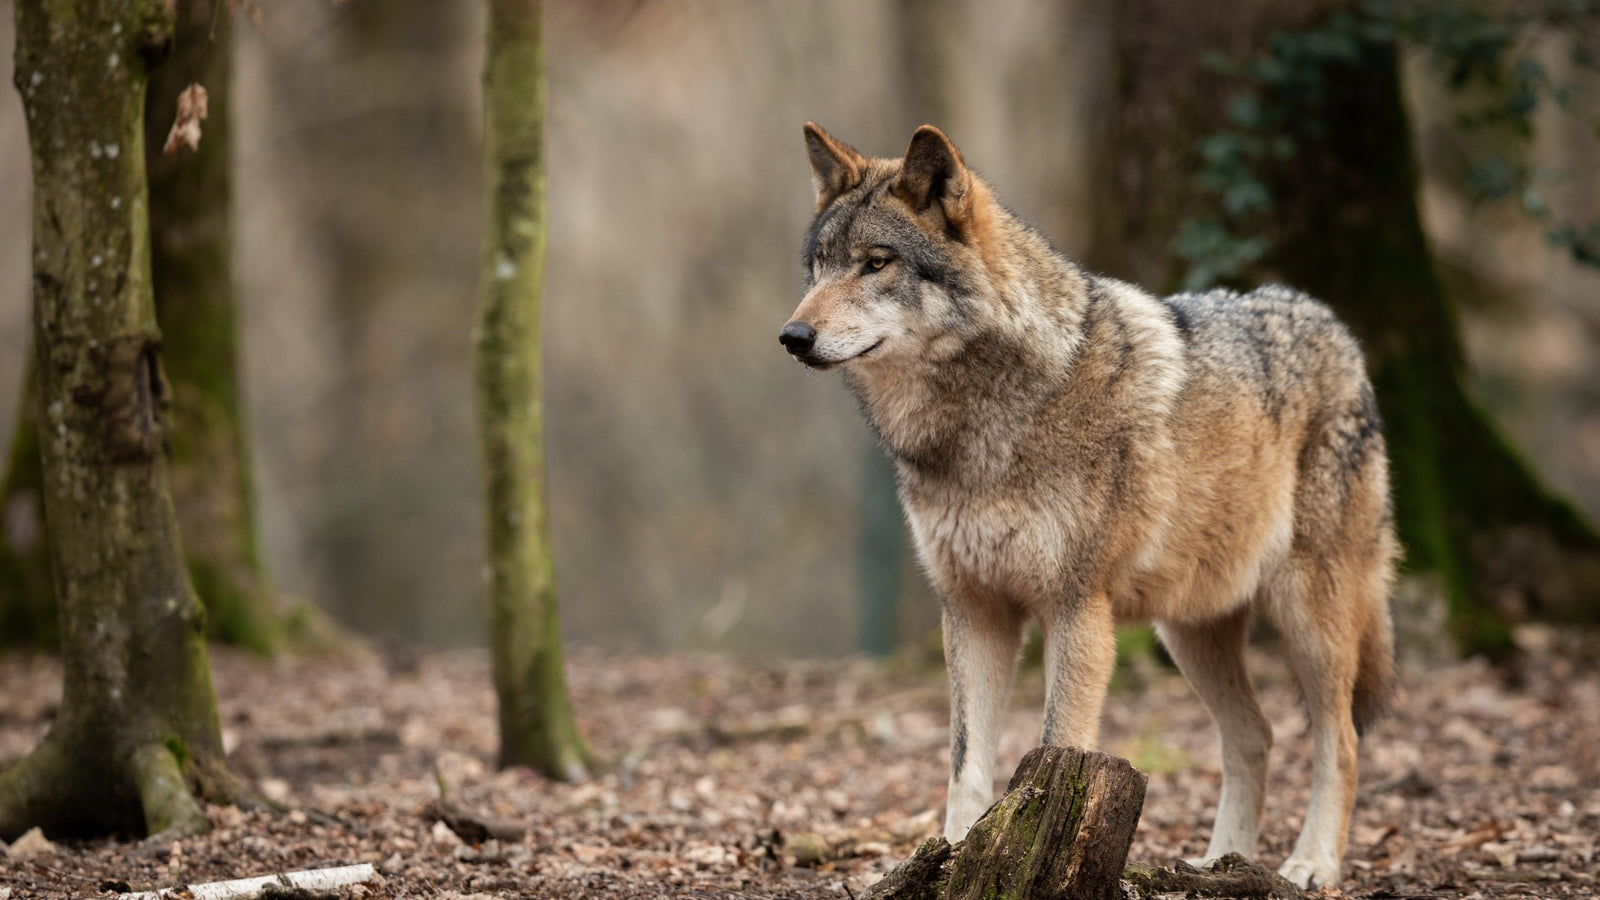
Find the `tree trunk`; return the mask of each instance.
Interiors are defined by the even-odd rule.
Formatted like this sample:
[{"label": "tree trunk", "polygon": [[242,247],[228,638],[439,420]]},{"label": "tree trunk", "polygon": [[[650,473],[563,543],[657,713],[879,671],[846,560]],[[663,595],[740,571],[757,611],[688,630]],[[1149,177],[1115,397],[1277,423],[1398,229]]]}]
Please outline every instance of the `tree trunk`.
[{"label": "tree trunk", "polygon": [[484,81],[486,181],[489,207],[484,238],[476,344],[477,391],[485,476],[490,575],[488,606],[493,673],[498,699],[502,766],[527,765],[555,778],[576,781],[586,777],[587,751],[578,735],[566,690],[546,499],[542,425],[540,319],[546,220],[543,142],[544,92],[540,0],[491,0],[488,28],[488,52]]},{"label": "tree trunk", "polygon": [[[171,484],[191,579],[207,609],[208,634],[214,639],[267,653],[278,644],[284,630],[257,554],[248,443],[239,400],[234,290],[230,261],[231,180],[229,158],[230,15],[208,0],[186,0],[178,5],[172,57],[150,74],[145,135],[150,204],[151,261],[158,322],[164,341],[166,369],[171,386],[172,437]],[[8,527],[0,537],[0,643],[54,648],[59,642],[47,544],[42,527],[42,491],[34,413],[34,378],[31,360],[0,502]],[[177,95],[193,81],[210,92],[209,112],[199,150],[166,156],[161,148],[177,107]]]},{"label": "tree trunk", "polygon": [[[916,564],[897,490],[894,466],[876,440],[866,445],[860,483],[859,532],[857,547],[857,650],[874,656],[887,657],[899,650],[908,637],[914,642],[923,635],[906,633],[901,624],[907,610],[926,598],[920,594],[920,579],[904,577]],[[894,8],[899,84],[902,102],[915,122],[950,122],[954,104],[951,84],[953,51],[963,39],[960,0],[898,0]]]},{"label": "tree trunk", "polygon": [[[272,84],[271,128],[293,145],[276,152],[296,227],[310,251],[294,281],[307,307],[294,329],[316,348],[296,386],[316,394],[316,415],[339,428],[307,427],[273,439],[288,452],[283,475],[297,479],[292,491],[308,590],[340,621],[363,633],[434,643],[481,642],[481,617],[463,616],[460,603],[481,604],[481,508],[460,498],[478,487],[478,472],[461,458],[461,440],[475,429],[472,406],[459,400],[471,390],[471,302],[458,294],[478,273],[477,245],[451,236],[481,226],[481,152],[470,109],[478,100],[477,85],[456,75],[460,62],[481,49],[480,3],[403,0],[328,3],[319,1],[266,14],[279,39],[298,33],[319,35],[305,51],[264,54]],[[281,416],[306,405],[275,403]]]},{"label": "tree trunk", "polygon": [[34,317],[45,498],[62,634],[64,684],[61,706],[49,733],[32,753],[0,776],[0,838],[11,839],[35,824],[51,834],[196,833],[209,825],[197,797],[225,799],[234,787],[225,770],[203,635],[203,612],[186,576],[168,484],[165,383],[151,291],[142,126],[147,68],[164,54],[171,41],[171,21],[161,0],[110,0],[97,4],[18,0],[16,72],[29,127],[33,180]]},{"label": "tree trunk", "polygon": [[1397,524],[1407,547],[1409,570],[1435,573],[1446,591],[1455,639],[1465,651],[1497,654],[1510,649],[1509,621],[1520,615],[1600,621],[1600,540],[1570,504],[1550,494],[1468,391],[1455,310],[1434,269],[1416,205],[1418,181],[1400,90],[1396,47],[1369,42],[1356,60],[1329,73],[1325,140],[1315,148],[1315,167],[1299,165],[1297,208],[1266,264],[1329,301],[1363,341],[1386,422],[1394,472]]},{"label": "tree trunk", "polygon": [[1147,778],[1124,759],[1077,748],[1042,746],[1026,755],[1011,779],[1006,795],[976,822],[967,837],[952,849],[938,839],[925,843],[912,858],[866,894],[873,900],[921,898],[1020,900],[1121,900],[1120,880],[1142,808]]},{"label": "tree trunk", "polygon": [[0,483],[0,645],[52,650],[59,645],[58,619],[51,582],[49,539],[45,521],[37,410],[37,386],[31,353],[24,369],[24,382],[4,478]]},{"label": "tree trunk", "polygon": [[889,657],[901,646],[900,620],[904,563],[904,518],[897,494],[893,465],[880,446],[870,445],[866,451],[861,479],[860,514],[860,535],[858,539],[857,582],[859,595],[856,649],[876,657]]},{"label": "tree trunk", "polygon": [[[1363,341],[1388,431],[1397,520],[1410,572],[1434,574],[1448,601],[1453,633],[1463,651],[1497,653],[1510,649],[1509,621],[1518,612],[1556,618],[1597,617],[1600,602],[1600,540],[1570,505],[1550,495],[1467,392],[1454,307],[1436,276],[1416,206],[1417,178],[1393,45],[1362,37],[1353,56],[1290,63],[1315,66],[1321,98],[1286,93],[1276,101],[1293,106],[1281,116],[1296,145],[1292,156],[1264,174],[1275,200],[1249,223],[1273,248],[1244,274],[1252,282],[1284,280],[1330,303]],[[1269,34],[1305,32],[1354,5],[1337,0],[1209,6],[1137,1],[1117,7],[1119,76],[1104,160],[1097,243],[1087,259],[1092,267],[1163,292],[1178,287],[1184,263],[1169,251],[1183,222],[1219,215],[1219,199],[1200,182],[1202,139],[1237,127],[1230,104],[1245,86],[1207,61],[1214,53],[1240,62],[1267,54]]]},{"label": "tree trunk", "polygon": [[[270,653],[282,635],[274,595],[264,579],[257,549],[249,445],[245,435],[239,389],[235,291],[231,262],[231,173],[230,156],[231,16],[226,5],[207,0],[178,0],[171,58],[151,73],[146,109],[145,142],[150,195],[151,262],[158,322],[166,347],[165,364],[172,387],[171,485],[191,579],[206,607],[209,634],[218,640]],[[161,150],[182,90],[197,82],[209,92],[208,115],[198,150],[166,155]]]}]

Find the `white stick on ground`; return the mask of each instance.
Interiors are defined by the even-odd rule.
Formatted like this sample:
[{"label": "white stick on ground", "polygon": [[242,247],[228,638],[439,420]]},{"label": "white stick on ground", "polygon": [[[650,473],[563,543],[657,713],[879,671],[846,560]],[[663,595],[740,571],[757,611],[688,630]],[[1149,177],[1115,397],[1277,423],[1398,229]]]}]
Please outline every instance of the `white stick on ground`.
[{"label": "white stick on ground", "polygon": [[377,875],[371,863],[357,865],[282,873],[273,875],[168,888],[157,891],[119,894],[117,900],[162,900],[178,892],[187,890],[195,900],[245,900],[259,896],[264,888],[270,885],[310,891],[332,891],[342,887],[370,881]]}]

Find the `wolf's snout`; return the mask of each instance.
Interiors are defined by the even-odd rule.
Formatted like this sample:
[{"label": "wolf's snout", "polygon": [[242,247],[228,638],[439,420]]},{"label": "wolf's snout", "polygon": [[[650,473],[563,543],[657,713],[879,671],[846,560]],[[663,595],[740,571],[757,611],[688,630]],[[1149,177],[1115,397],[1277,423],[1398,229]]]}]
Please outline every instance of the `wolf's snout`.
[{"label": "wolf's snout", "polygon": [[803,322],[791,321],[784,326],[779,335],[779,341],[792,355],[804,355],[810,352],[815,343],[817,335],[813,327]]}]

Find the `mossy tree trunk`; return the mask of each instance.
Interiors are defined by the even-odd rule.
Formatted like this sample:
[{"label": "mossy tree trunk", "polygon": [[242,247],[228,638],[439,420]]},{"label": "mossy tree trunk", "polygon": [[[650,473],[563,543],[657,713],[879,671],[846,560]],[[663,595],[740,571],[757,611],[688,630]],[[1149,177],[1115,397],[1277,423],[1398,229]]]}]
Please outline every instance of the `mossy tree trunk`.
[{"label": "mossy tree trunk", "polygon": [[161,0],[17,1],[16,79],[27,116],[33,175],[33,299],[44,494],[61,628],[64,683],[62,701],[49,733],[31,754],[0,775],[0,838],[10,839],[34,825],[51,834],[196,833],[208,826],[199,798],[228,799],[234,786],[222,763],[220,732],[206,655],[203,611],[187,579],[168,487],[166,393],[150,281],[143,123],[147,69],[170,45],[172,22]]},{"label": "mossy tree trunk", "polygon": [[[1345,56],[1330,55],[1313,64],[1320,97],[1286,98],[1296,151],[1263,174],[1273,193],[1271,208],[1250,220],[1271,242],[1271,250],[1245,274],[1247,280],[1283,280],[1332,304],[1363,341],[1387,427],[1397,520],[1411,573],[1432,573],[1445,592],[1456,643],[1466,652],[1502,653],[1510,649],[1510,622],[1521,614],[1559,619],[1600,618],[1600,541],[1573,508],[1546,490],[1468,392],[1455,310],[1435,272],[1417,208],[1418,178],[1393,44],[1365,37]],[[1217,215],[1218,197],[1199,184],[1201,138],[1231,129],[1230,104],[1242,85],[1205,61],[1210,52],[1241,60],[1262,54],[1274,29],[1292,33],[1320,26],[1332,12],[1356,9],[1344,2],[1244,3],[1223,7],[1138,1],[1118,6],[1119,91],[1110,104],[1113,114],[1105,195],[1097,210],[1103,226],[1090,262],[1156,289],[1171,289],[1180,281],[1182,261],[1167,253],[1183,221]]]},{"label": "mossy tree trunk", "polygon": [[59,643],[58,621],[51,578],[48,531],[45,524],[37,413],[37,387],[31,354],[27,364],[4,478],[0,482],[0,646],[17,646],[53,650]]},{"label": "mossy tree trunk", "polygon": [[[171,392],[172,434],[171,484],[191,579],[206,606],[210,637],[265,653],[276,648],[285,630],[257,552],[249,446],[239,397],[235,299],[231,268],[229,127],[231,64],[231,15],[212,0],[184,0],[178,3],[171,58],[151,72],[147,94],[145,135],[153,282]],[[0,644],[52,647],[58,642],[46,539],[28,524],[43,520],[31,364],[0,500],[11,527],[0,537]],[[210,93],[209,113],[199,151],[165,155],[161,149],[181,91],[196,81]]]},{"label": "mossy tree trunk", "polygon": [[566,687],[546,497],[542,421],[540,325],[546,227],[543,135],[545,95],[542,61],[540,0],[490,0],[484,89],[487,216],[483,245],[475,355],[479,423],[487,491],[486,503],[489,550],[488,616],[494,680],[498,698],[501,766],[526,765],[555,778],[576,781],[586,777],[587,751],[576,729]]},{"label": "mossy tree trunk", "polygon": [[[158,323],[164,339],[166,368],[172,387],[171,485],[191,579],[207,610],[208,631],[213,638],[266,653],[274,649],[283,633],[274,595],[264,576],[257,549],[249,446],[240,399],[236,299],[230,256],[232,195],[230,154],[231,16],[226,5],[207,0],[177,0],[172,57],[151,73],[146,107],[145,140],[150,196],[151,261]],[[208,115],[198,150],[166,155],[161,149],[184,88],[197,82],[209,92]]]}]

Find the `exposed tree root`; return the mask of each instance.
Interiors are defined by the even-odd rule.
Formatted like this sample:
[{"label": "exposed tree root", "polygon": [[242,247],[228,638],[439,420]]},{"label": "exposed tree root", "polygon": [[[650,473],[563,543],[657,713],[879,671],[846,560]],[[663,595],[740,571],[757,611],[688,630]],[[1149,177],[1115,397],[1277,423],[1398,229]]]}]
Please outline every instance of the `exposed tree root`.
[{"label": "exposed tree root", "polygon": [[208,754],[179,760],[173,749],[161,741],[149,740],[128,751],[98,750],[91,755],[75,754],[66,748],[86,745],[92,741],[52,731],[34,751],[0,774],[0,840],[11,840],[35,826],[51,837],[97,834],[144,834],[157,841],[206,833],[210,827],[204,803],[226,804],[248,798],[268,804]]},{"label": "exposed tree root", "polygon": [[130,763],[143,810],[146,832],[151,835],[180,837],[201,834],[209,829],[209,820],[183,775],[180,764],[168,747],[161,743],[151,742],[137,747],[131,755]]},{"label": "exposed tree root", "polygon": [[1236,854],[1228,854],[1202,870],[1180,861],[1174,869],[1131,867],[1124,873],[1124,878],[1145,896],[1183,893],[1186,897],[1207,898],[1237,898],[1241,900],[1301,900],[1305,895],[1302,890],[1282,877]]},{"label": "exposed tree root", "polygon": [[48,808],[47,799],[58,791],[56,786],[64,781],[60,759],[48,738],[34,751],[0,774],[0,840],[11,841],[43,821]]}]

